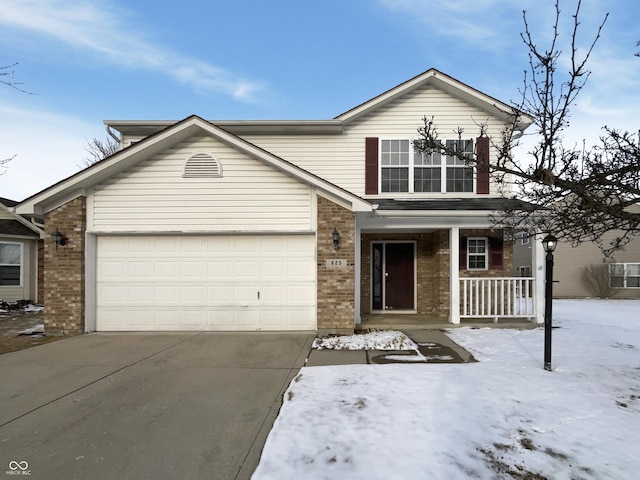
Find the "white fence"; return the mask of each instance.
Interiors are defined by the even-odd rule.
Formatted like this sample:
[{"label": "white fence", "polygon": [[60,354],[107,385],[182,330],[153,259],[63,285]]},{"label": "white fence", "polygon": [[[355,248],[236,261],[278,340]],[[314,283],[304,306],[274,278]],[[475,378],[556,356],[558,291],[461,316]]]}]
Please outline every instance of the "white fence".
[{"label": "white fence", "polygon": [[530,277],[498,277],[494,278],[461,278],[460,305],[460,318],[531,318],[536,316],[535,307],[535,279]]}]

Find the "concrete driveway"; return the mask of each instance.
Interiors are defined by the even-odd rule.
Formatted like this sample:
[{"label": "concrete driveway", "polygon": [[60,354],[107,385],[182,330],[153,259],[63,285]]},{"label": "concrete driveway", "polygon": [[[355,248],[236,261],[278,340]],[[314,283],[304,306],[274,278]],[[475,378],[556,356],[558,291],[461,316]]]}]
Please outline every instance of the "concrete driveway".
[{"label": "concrete driveway", "polygon": [[264,442],[280,407],[284,390],[303,365],[315,336],[311,333],[209,333],[177,334],[138,333],[134,334],[89,334],[0,356],[0,475],[21,476],[28,471],[33,479],[233,479],[248,479],[257,465]]}]

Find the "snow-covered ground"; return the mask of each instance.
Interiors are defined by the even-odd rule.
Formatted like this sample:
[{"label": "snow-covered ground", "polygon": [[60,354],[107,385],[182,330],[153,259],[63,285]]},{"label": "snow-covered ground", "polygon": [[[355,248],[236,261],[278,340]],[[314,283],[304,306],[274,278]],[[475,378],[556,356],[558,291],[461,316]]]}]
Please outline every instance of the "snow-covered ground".
[{"label": "snow-covered ground", "polygon": [[360,365],[303,368],[286,392],[283,407],[267,440],[254,480],[291,478],[318,479],[536,479],[638,479],[640,461],[640,301],[555,300],[553,340],[553,372],[543,370],[544,329],[521,331],[515,330],[462,328],[449,331],[451,337],[471,351],[479,363],[458,364]]}]

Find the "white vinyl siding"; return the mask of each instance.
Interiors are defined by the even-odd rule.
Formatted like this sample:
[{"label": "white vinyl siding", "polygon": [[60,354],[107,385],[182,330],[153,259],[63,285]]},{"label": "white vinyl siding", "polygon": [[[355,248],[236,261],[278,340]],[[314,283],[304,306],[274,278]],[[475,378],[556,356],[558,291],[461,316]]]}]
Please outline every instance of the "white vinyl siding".
[{"label": "white vinyl siding", "polygon": [[[88,228],[93,231],[112,232],[153,232],[170,231],[191,232],[214,231],[310,231],[314,230],[312,210],[312,193],[310,187],[210,137],[193,138],[149,159],[95,187],[93,195],[89,197]],[[198,153],[206,153],[214,158],[224,170],[223,177],[183,178],[184,163]]]},{"label": "white vinyl siding", "polygon": [[314,235],[227,235],[195,236],[111,236],[97,237],[97,274],[96,331],[193,331],[216,330],[316,330],[316,267]]},{"label": "white vinyl siding", "polygon": [[[463,128],[466,136],[474,138],[480,135],[477,121],[487,122],[487,135],[499,138],[503,124],[489,112],[482,110],[463,101],[440,89],[427,85],[375,109],[368,114],[345,125],[343,135],[273,135],[245,135],[245,139],[357,195],[364,195],[365,189],[364,163],[365,159],[365,137],[372,137],[396,139],[401,138],[416,138],[419,127],[423,126],[422,118],[426,115],[433,116],[439,132],[454,132],[459,127]],[[425,192],[424,196],[443,195]],[[497,193],[493,183],[490,192]],[[473,195],[471,192],[462,195]]]}]

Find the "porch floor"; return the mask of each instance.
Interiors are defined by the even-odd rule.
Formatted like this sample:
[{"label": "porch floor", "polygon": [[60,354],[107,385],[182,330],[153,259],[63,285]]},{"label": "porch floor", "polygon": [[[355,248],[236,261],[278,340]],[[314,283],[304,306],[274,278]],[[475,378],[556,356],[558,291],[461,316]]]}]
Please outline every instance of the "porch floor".
[{"label": "porch floor", "polygon": [[378,330],[403,329],[446,329],[464,327],[487,328],[504,328],[533,329],[539,326],[535,321],[524,318],[501,318],[496,322],[491,318],[474,319],[462,318],[460,324],[454,324],[450,323],[445,319],[433,316],[412,314],[366,314],[361,316],[361,323],[355,327],[357,331],[372,329]]}]

